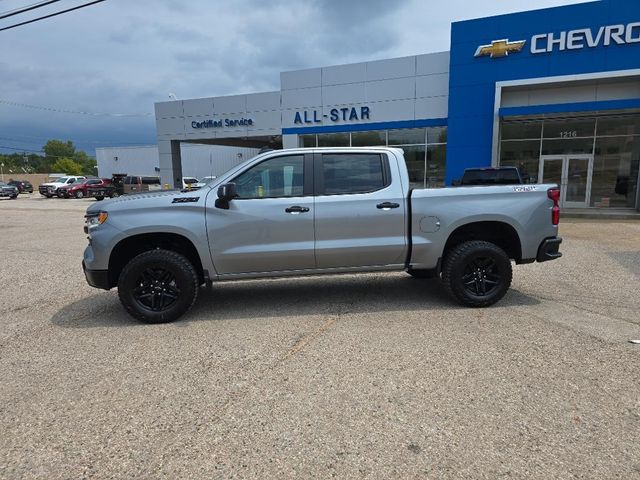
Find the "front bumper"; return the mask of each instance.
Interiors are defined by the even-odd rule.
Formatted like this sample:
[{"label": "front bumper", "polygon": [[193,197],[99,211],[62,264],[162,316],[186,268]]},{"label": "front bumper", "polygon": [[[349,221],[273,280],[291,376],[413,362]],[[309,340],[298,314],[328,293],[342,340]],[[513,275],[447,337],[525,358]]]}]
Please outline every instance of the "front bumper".
[{"label": "front bumper", "polygon": [[109,282],[108,270],[88,270],[86,267],[84,260],[83,259],[82,265],[86,280],[89,285],[93,287],[108,290],[111,288]]},{"label": "front bumper", "polygon": [[559,247],[562,242],[562,237],[552,237],[544,240],[539,247],[536,260],[539,262],[543,262],[560,258],[563,254],[559,252]]}]

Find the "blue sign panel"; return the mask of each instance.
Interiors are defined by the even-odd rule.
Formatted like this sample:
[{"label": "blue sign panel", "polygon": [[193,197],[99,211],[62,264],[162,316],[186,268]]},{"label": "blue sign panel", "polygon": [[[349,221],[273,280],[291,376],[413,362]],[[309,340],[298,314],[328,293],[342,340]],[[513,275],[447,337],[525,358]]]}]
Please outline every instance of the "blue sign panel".
[{"label": "blue sign panel", "polygon": [[593,2],[453,23],[451,35],[448,122],[447,173],[447,184],[462,174],[464,168],[487,166],[491,164],[496,82],[503,81],[636,69],[640,69],[640,2],[621,0],[604,0]]}]

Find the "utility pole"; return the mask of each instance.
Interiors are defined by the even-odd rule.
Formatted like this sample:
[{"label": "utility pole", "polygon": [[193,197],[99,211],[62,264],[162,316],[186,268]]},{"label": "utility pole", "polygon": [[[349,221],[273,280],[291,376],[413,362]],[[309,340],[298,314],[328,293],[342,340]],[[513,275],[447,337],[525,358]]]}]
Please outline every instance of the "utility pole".
[{"label": "utility pole", "polygon": [[4,163],[0,163],[0,173],[1,181],[4,182],[4,175],[3,171]]}]

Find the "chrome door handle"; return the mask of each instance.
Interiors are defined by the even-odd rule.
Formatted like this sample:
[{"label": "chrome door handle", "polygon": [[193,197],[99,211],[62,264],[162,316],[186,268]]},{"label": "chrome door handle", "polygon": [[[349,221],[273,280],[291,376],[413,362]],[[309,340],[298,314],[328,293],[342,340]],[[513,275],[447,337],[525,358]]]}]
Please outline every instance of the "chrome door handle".
[{"label": "chrome door handle", "polygon": [[384,202],[377,205],[378,210],[379,209],[387,210],[400,207],[400,204],[391,202]]},{"label": "chrome door handle", "polygon": [[307,207],[296,206],[292,206],[285,209],[286,214],[287,213],[296,214],[302,213],[309,212],[310,209]]}]

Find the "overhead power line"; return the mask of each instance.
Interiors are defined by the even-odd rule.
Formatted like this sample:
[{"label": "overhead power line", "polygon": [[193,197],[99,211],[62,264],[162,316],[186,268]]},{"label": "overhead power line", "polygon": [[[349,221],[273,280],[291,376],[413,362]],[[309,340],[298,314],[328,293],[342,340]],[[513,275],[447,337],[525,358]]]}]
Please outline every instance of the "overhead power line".
[{"label": "overhead power line", "polygon": [[0,19],[6,18],[26,12],[40,8],[59,1],[61,0],[47,0],[16,9],[5,12],[0,15]]},{"label": "overhead power line", "polygon": [[46,19],[66,13],[80,9],[99,3],[106,1],[104,0],[94,0],[94,1],[71,8],[40,17],[30,20],[19,23],[6,27],[0,28],[0,32],[35,22]]},{"label": "overhead power line", "polygon": [[0,104],[33,109],[48,111],[59,113],[63,113],[78,114],[99,117],[145,117],[152,116],[152,113],[117,113],[95,112],[90,112],[73,110],[61,109],[50,107],[39,106],[21,103],[0,99]]}]

